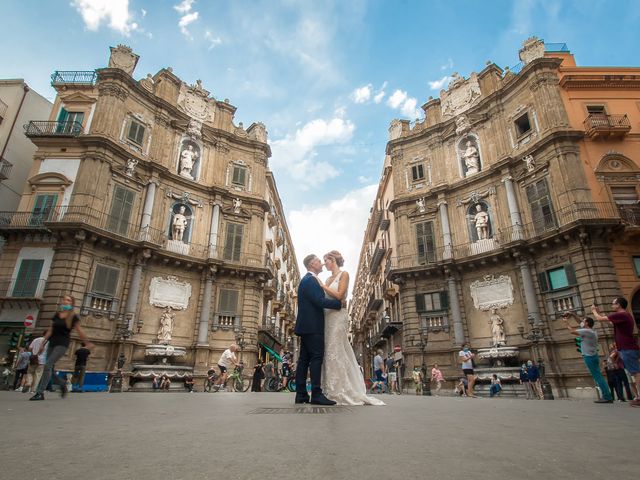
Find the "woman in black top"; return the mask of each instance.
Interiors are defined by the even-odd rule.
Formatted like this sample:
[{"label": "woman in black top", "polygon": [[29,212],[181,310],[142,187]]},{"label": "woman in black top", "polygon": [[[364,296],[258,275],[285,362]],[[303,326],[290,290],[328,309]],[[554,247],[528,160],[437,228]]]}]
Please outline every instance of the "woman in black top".
[{"label": "woman in black top", "polygon": [[53,318],[51,325],[44,336],[45,340],[42,345],[38,355],[42,353],[46,344],[48,343],[46,364],[35,394],[30,400],[44,400],[44,391],[53,375],[53,382],[59,385],[61,389],[61,396],[64,397],[67,392],[66,383],[56,375],[54,375],[55,363],[65,355],[70,343],[70,337],[71,331],[75,329],[79,336],[84,342],[86,347],[91,350],[93,346],[80,326],[80,321],[78,316],[74,313],[75,299],[70,295],[64,295],[56,313]]},{"label": "woman in black top", "polygon": [[251,392],[261,392],[261,385],[262,381],[265,376],[264,370],[262,362],[258,359],[258,363],[255,365],[253,375]]}]

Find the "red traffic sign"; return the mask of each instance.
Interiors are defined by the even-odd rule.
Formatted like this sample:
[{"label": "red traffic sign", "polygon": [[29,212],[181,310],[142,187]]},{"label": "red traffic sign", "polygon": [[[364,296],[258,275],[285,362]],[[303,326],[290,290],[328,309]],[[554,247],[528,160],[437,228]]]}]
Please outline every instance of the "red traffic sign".
[{"label": "red traffic sign", "polygon": [[24,324],[25,327],[29,327],[33,326],[34,322],[34,320],[33,316],[29,314],[25,317]]}]

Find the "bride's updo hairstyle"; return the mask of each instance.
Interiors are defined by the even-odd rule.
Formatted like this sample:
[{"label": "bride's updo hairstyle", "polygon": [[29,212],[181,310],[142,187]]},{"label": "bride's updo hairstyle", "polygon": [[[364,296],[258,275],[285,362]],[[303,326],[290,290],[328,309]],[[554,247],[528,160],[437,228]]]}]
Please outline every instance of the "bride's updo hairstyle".
[{"label": "bride's updo hairstyle", "polygon": [[324,255],[324,258],[330,258],[335,262],[338,267],[342,267],[344,264],[344,260],[341,254],[336,250],[332,250]]}]

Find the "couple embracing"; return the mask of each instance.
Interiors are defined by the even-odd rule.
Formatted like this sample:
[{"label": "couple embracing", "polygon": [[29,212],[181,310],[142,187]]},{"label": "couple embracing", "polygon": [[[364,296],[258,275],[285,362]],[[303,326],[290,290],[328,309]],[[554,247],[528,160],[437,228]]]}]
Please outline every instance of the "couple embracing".
[{"label": "couple embracing", "polygon": [[[345,306],[349,280],[348,273],[339,269],[345,263],[340,253],[334,250],[324,255],[324,265],[332,274],[324,284],[317,276],[323,269],[323,262],[315,255],[308,255],[302,262],[308,271],[301,281],[298,290],[298,313],[294,333],[300,337],[300,350],[296,372],[296,404],[309,403],[320,405],[385,405],[381,400],[366,395],[366,389],[363,377],[347,335],[348,329],[348,314]],[[312,389],[310,398],[306,390],[306,381],[309,370]]]}]

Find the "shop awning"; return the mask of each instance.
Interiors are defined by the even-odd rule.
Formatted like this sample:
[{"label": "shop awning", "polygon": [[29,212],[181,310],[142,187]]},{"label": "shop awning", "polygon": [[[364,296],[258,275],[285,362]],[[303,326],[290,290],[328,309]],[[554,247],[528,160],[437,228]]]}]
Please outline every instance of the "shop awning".
[{"label": "shop awning", "polygon": [[259,342],[262,347],[264,348],[273,356],[279,361],[280,361],[284,360],[273,350],[261,342]]}]

